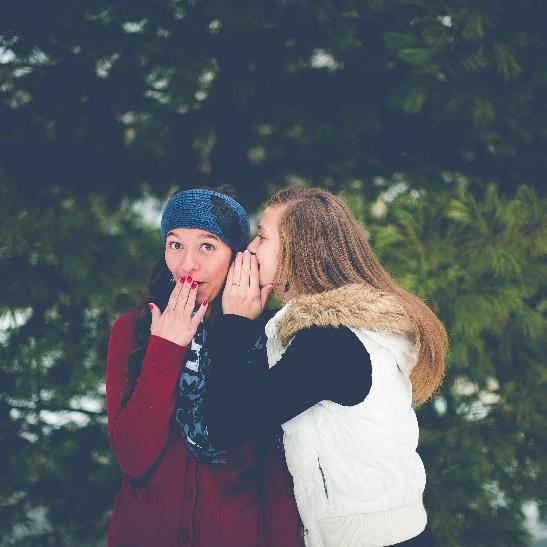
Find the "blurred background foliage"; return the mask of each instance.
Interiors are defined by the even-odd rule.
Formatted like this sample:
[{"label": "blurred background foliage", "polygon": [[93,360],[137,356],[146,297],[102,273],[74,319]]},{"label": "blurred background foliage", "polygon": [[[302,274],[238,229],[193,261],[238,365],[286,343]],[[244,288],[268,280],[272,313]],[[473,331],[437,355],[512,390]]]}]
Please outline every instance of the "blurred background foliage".
[{"label": "blurred background foliage", "polygon": [[0,540],[3,545],[101,545],[120,474],[107,446],[104,409],[104,368],[109,329],[116,316],[132,306],[161,247],[156,215],[172,189],[212,181],[234,184],[255,214],[273,190],[293,184],[322,186],[343,196],[363,223],[382,262],[406,286],[421,296],[441,315],[451,341],[447,378],[436,399],[417,411],[421,426],[420,449],[428,474],[426,501],[435,537],[441,546],[531,546],[530,513],[546,517],[545,274],[545,181],[547,173],[547,5],[544,1],[298,0],[233,1],[163,0],[42,2],[23,0],[3,6],[0,24],[0,310]]}]

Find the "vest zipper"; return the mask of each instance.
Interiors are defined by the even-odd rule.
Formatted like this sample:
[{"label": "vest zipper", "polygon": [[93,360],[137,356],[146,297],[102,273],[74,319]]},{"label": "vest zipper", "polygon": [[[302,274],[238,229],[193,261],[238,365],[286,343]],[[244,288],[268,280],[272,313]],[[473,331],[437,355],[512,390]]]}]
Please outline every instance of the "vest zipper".
[{"label": "vest zipper", "polygon": [[320,472],[322,477],[325,494],[328,500],[328,492],[325,477],[323,470],[321,466],[319,456],[318,457],[318,464]]}]

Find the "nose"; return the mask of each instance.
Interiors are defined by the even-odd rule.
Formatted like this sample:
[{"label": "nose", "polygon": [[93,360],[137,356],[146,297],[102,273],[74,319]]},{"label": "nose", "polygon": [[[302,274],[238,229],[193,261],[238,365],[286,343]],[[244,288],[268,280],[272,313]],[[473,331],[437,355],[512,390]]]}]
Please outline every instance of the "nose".
[{"label": "nose", "polygon": [[190,249],[186,249],[181,255],[180,259],[179,268],[182,275],[186,275],[190,274],[193,275],[198,271],[200,266],[199,261],[197,254]]},{"label": "nose", "polygon": [[247,249],[247,250],[253,254],[255,254],[257,246],[257,242],[258,238],[256,237],[248,244]]}]

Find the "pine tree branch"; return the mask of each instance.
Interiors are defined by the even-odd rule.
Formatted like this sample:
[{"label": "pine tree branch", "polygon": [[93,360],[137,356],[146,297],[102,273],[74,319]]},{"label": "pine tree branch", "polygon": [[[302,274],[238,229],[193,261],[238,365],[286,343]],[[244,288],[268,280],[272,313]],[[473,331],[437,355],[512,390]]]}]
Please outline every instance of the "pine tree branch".
[{"label": "pine tree branch", "polygon": [[9,401],[6,401],[11,409],[30,411],[38,412],[44,410],[51,412],[76,412],[84,414],[91,416],[106,416],[106,411],[96,411],[80,408],[76,408],[68,406],[67,407],[50,405],[45,405],[41,402],[38,406],[34,403],[25,404],[19,403],[13,403]]}]

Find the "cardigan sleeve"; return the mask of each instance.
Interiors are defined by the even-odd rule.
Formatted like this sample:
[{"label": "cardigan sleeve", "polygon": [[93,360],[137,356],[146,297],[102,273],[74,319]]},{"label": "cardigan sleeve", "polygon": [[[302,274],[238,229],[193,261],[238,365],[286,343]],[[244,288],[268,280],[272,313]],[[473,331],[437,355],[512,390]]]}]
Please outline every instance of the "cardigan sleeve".
[{"label": "cardigan sleeve", "polygon": [[208,377],[205,398],[205,416],[211,441],[219,448],[229,448],[238,444],[275,431],[284,423],[322,400],[330,400],[343,405],[354,405],[364,400],[370,391],[372,369],[369,355],[364,346],[348,328],[321,327],[315,326],[297,334],[277,364],[270,369],[266,366],[251,366],[241,356],[241,352],[230,355],[230,346],[243,347],[241,341],[245,336],[245,319],[227,315],[211,350],[214,357]]},{"label": "cardigan sleeve", "polygon": [[128,387],[127,366],[130,354],[135,344],[133,332],[135,314],[125,314],[116,321],[112,328],[107,352],[106,371],[106,395],[109,444],[115,457],[123,471],[133,477],[143,476],[160,455],[168,439],[170,422],[176,399],[176,386],[181,366],[185,360],[187,348],[157,336],[151,335],[143,359],[141,372],[131,397],[125,406],[121,406],[121,400]]}]

